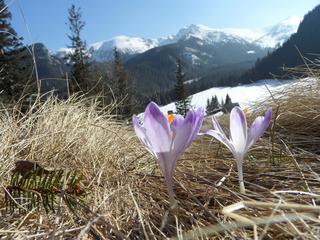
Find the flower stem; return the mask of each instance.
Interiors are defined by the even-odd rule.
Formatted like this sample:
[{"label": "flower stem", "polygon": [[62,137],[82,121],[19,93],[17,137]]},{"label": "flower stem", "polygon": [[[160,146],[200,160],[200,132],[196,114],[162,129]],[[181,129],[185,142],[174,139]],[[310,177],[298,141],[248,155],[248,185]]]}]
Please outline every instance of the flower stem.
[{"label": "flower stem", "polygon": [[176,205],[176,201],[174,192],[173,187],[173,176],[169,174],[166,174],[165,177],[168,193],[169,197],[170,207],[171,208]]},{"label": "flower stem", "polygon": [[236,160],[237,164],[237,168],[238,174],[239,185],[240,193],[245,193],[245,187],[243,177],[243,158]]},{"label": "flower stem", "polygon": [[243,180],[242,182],[239,182],[240,189],[240,193],[245,193],[246,189],[245,191],[245,188]]}]

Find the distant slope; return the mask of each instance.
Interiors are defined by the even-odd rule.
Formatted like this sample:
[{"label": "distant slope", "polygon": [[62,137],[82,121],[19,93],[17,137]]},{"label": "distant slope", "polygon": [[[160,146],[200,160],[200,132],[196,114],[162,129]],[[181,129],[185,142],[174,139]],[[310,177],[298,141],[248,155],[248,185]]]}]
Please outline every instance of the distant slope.
[{"label": "distant slope", "polygon": [[260,60],[256,63],[255,67],[242,76],[239,81],[244,82],[252,81],[260,79],[268,78],[272,77],[272,74],[282,76],[285,72],[285,68],[298,66],[304,64],[304,62],[300,54],[301,53],[305,58],[306,56],[309,60],[313,60],[319,58],[320,50],[320,4],[307,14],[305,16],[298,28],[297,33],[293,34],[282,46],[278,48],[267,56]]},{"label": "distant slope", "polygon": [[67,70],[68,72],[67,67],[64,63],[62,59],[54,55],[51,55],[49,51],[45,45],[41,43],[35,43],[35,44],[28,46],[29,50],[26,47],[23,52],[24,58],[24,62],[20,64],[22,64],[34,66],[30,51],[32,48],[33,50],[37,66],[38,75],[39,79],[46,78],[58,78],[65,77]]},{"label": "distant slope", "polygon": [[188,79],[196,78],[205,75],[211,68],[220,68],[226,65],[251,62],[249,67],[253,65],[256,59],[263,56],[267,53],[267,49],[261,48],[260,46],[253,44],[238,36],[219,30],[208,29],[200,25],[193,25],[180,31],[177,35],[180,40],[174,43],[151,49],[128,60],[125,65],[129,71],[137,80],[137,87],[141,90],[159,89],[166,90],[171,89],[175,82],[175,66],[176,58],[179,57],[182,59],[184,70]]}]

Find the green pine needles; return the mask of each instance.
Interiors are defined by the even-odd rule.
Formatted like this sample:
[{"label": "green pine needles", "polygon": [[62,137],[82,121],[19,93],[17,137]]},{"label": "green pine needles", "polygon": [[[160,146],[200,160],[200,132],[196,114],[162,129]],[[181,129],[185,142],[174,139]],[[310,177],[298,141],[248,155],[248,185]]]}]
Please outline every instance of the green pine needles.
[{"label": "green pine needles", "polygon": [[16,167],[13,171],[10,184],[7,188],[5,195],[5,200],[7,211],[12,212],[18,209],[21,212],[34,209],[44,208],[46,212],[56,212],[62,201],[64,202],[69,209],[73,211],[78,205],[82,198],[86,193],[80,186],[81,176],[78,176],[75,171],[60,170],[47,170],[35,163],[23,160],[16,162]]}]

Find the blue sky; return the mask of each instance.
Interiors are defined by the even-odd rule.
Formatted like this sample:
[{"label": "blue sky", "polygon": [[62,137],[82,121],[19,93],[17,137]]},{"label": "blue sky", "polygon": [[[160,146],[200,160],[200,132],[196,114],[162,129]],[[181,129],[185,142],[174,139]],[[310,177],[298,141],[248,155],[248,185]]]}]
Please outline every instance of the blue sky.
[{"label": "blue sky", "polygon": [[[48,46],[50,50],[55,50],[61,47],[65,47],[69,42],[67,35],[68,31],[67,20],[67,10],[73,3],[82,8],[83,19],[86,23],[82,36],[88,43],[92,43],[110,38],[117,35],[139,36],[149,38],[154,38],[174,34],[182,27],[191,24],[201,24],[216,28],[231,27],[256,28],[256,29],[266,27],[274,24],[290,16],[296,15],[301,16],[305,14],[318,4],[320,4],[320,0],[197,0],[9,0],[5,2],[12,2],[9,8],[13,15],[12,24],[19,35],[24,37],[24,43],[38,42],[42,42]],[[28,33],[27,28],[30,28],[31,36]]]}]

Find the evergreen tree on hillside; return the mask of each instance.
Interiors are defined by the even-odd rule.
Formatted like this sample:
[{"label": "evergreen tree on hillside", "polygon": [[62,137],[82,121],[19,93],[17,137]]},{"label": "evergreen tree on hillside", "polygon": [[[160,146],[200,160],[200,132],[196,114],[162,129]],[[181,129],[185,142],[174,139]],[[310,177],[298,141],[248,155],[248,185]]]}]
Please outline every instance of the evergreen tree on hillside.
[{"label": "evergreen tree on hillside", "polygon": [[187,95],[184,83],[184,78],[185,74],[183,72],[183,67],[180,58],[177,58],[177,62],[176,63],[177,67],[176,72],[176,83],[175,88],[176,100],[175,104],[176,108],[178,114],[185,116],[188,110],[190,109],[191,97],[187,97]]},{"label": "evergreen tree on hillside", "polygon": [[89,90],[89,84],[87,76],[89,70],[90,62],[89,54],[88,52],[86,43],[81,38],[81,32],[85,26],[85,22],[81,20],[82,16],[80,8],[76,8],[73,4],[68,11],[69,16],[68,17],[70,33],[68,37],[71,41],[71,46],[67,46],[73,50],[67,56],[69,64],[71,65],[71,88],[73,92],[84,91]]},{"label": "evergreen tree on hillside", "polygon": [[127,74],[122,63],[119,51],[115,47],[114,52],[114,71],[113,76],[114,74],[113,84],[112,82],[114,92],[118,106],[118,110],[117,114],[124,118],[128,118],[131,117],[132,113],[133,105],[133,84],[129,84],[129,79]]},{"label": "evergreen tree on hillside", "polygon": [[219,102],[217,96],[215,95],[216,96],[212,96],[211,99],[207,99],[206,111],[207,115],[209,115],[213,114],[215,110],[219,109]]},{"label": "evergreen tree on hillside", "polygon": [[210,100],[211,99],[207,98],[206,109],[206,113],[208,116],[211,112],[210,105]]},{"label": "evergreen tree on hillside", "polygon": [[115,92],[118,98],[118,99],[122,100],[126,93],[125,92],[127,88],[127,75],[125,71],[124,72],[124,67],[121,60],[119,51],[118,51],[116,47],[114,50],[114,66],[115,88]]},{"label": "evergreen tree on hillside", "polygon": [[217,97],[215,94],[215,96],[211,98],[211,104],[213,109],[215,109],[219,108],[219,102]]},{"label": "evergreen tree on hillside", "polygon": [[231,104],[232,102],[231,98],[230,98],[229,94],[226,95],[225,104]]},{"label": "evergreen tree on hillside", "polygon": [[0,0],[0,89],[4,92],[0,95],[5,96],[10,98],[15,97],[19,98],[24,86],[22,82],[21,75],[22,69],[20,69],[19,61],[21,48],[22,44],[21,43],[22,38],[18,37],[14,29],[12,28],[10,23],[12,16],[5,4],[4,0]]}]

